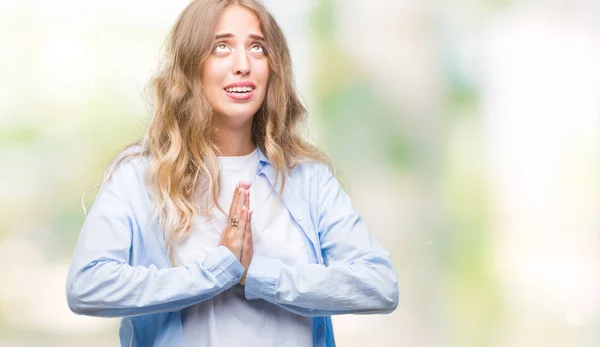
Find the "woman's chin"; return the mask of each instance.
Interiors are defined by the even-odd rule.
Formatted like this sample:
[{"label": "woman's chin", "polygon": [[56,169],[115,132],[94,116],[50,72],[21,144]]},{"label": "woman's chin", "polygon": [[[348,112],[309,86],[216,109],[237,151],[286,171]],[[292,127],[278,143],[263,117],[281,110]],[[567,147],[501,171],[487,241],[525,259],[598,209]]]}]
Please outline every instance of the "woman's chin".
[{"label": "woman's chin", "polygon": [[222,120],[229,124],[243,125],[247,123],[251,123],[255,113],[259,110],[252,107],[252,109],[246,108],[242,109],[238,108],[229,108],[221,111],[222,112],[217,112]]}]

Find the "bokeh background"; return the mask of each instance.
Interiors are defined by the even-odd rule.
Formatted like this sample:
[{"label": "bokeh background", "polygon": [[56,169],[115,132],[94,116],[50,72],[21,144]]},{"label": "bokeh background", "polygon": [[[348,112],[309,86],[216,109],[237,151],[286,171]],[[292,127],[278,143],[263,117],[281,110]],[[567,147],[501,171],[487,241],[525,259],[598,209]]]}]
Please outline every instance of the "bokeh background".
[{"label": "bokeh background", "polygon": [[[399,0],[265,0],[287,35],[293,53],[296,82],[310,113],[310,126],[315,142],[331,155],[341,178],[376,237],[391,251],[399,275],[400,305],[392,315],[334,317],[339,346],[475,347],[596,346],[600,345],[600,0],[463,0],[441,1]],[[76,316],[68,310],[63,287],[72,252],[84,217],[80,203],[81,193],[100,180],[108,163],[128,144],[141,137],[150,115],[143,89],[158,65],[165,36],[187,0],[76,1],[5,0],[0,3],[0,346],[118,346],[118,320]],[[95,191],[85,201],[90,207]]]}]

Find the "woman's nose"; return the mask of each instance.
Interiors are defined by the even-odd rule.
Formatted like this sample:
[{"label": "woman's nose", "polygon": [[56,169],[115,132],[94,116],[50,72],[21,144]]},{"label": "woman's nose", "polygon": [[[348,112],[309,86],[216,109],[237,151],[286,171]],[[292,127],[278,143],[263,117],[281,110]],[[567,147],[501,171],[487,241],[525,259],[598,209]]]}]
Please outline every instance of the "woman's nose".
[{"label": "woman's nose", "polygon": [[240,76],[248,75],[250,72],[250,62],[248,58],[247,52],[244,50],[236,54],[234,64],[234,75],[242,75]]}]

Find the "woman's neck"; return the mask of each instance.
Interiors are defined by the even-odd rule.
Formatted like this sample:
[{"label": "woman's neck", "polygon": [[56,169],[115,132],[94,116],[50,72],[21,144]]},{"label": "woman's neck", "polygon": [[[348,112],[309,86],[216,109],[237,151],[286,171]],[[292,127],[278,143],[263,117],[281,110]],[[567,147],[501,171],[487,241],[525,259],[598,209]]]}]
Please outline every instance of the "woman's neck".
[{"label": "woman's neck", "polygon": [[215,133],[217,144],[221,152],[221,156],[241,156],[248,155],[256,149],[256,145],[253,143],[250,131],[242,131],[241,129],[231,130],[224,128],[216,129]]}]

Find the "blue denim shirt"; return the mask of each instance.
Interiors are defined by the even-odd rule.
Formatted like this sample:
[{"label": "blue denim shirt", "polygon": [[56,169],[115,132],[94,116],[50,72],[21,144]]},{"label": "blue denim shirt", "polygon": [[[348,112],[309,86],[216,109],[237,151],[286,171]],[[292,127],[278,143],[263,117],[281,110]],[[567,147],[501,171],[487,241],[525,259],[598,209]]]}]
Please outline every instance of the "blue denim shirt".
[{"label": "blue denim shirt", "polygon": [[[243,275],[244,267],[225,246],[220,246],[203,259],[175,267],[171,265],[166,251],[163,232],[156,221],[154,205],[144,184],[144,173],[149,157],[136,157],[124,161],[116,170],[111,180],[103,185],[83,225],[75,250],[68,276],[66,290],[69,307],[74,313],[102,317],[123,317],[120,326],[121,346],[181,346],[183,342],[181,309],[213,297],[237,284]],[[350,199],[325,164],[312,162],[299,164],[286,174],[286,183],[281,200],[300,227],[309,256],[310,264],[289,266],[278,260],[254,255],[246,278],[245,295],[247,300],[262,299],[300,315],[313,317],[313,343],[315,347],[335,346],[330,315],[360,313],[390,313],[396,308],[398,300],[397,276],[391,262],[390,255],[370,234],[364,221],[354,209]],[[275,183],[275,169],[260,149],[257,174],[265,176],[274,187]]]}]

